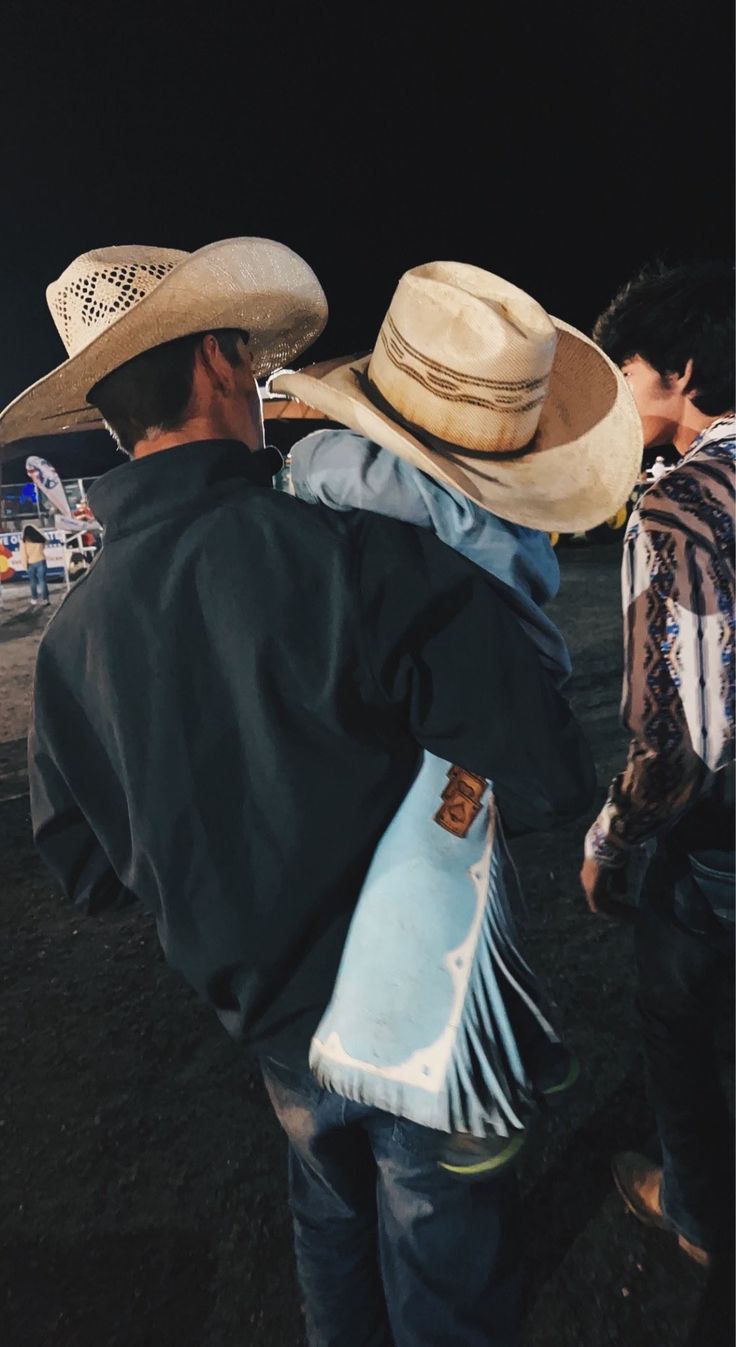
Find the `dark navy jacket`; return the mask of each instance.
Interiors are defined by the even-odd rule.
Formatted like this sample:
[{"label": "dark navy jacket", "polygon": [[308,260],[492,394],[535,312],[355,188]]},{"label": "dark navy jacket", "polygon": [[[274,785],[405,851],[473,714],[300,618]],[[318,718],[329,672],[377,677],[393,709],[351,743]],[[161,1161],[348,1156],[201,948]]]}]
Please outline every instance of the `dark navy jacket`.
[{"label": "dark navy jacket", "polygon": [[116,902],[127,889],[154,914],[165,956],[215,1009],[230,1031],[262,1050],[305,1047],[330,995],[347,927],[373,850],[413,780],[422,747],[495,781],[500,811],[512,830],[543,829],[581,813],[590,803],[595,782],[589,751],[564,699],[555,692],[501,585],[425,531],[360,511],[338,514],[263,486],[257,457],[233,441],[188,444],[124,464],[99,479],[90,492],[91,507],[104,526],[105,548],[53,618],[39,650],[29,751],[33,824],[37,847],[71,899],[94,910]]}]

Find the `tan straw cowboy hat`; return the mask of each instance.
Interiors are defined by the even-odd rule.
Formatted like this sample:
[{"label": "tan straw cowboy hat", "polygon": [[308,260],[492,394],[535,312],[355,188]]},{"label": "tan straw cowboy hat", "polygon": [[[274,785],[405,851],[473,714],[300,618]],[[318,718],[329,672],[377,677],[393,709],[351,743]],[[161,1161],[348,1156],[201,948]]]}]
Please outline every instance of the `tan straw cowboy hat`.
[{"label": "tan straw cowboy hat", "polygon": [[321,287],[310,267],[286,246],[268,239],[244,237],[215,242],[194,252],[143,246],[108,247],[81,255],[47,289],[47,302],[69,358],[11,402],[0,415],[0,445],[22,438],[102,425],[99,412],[86,401],[89,390],[103,377],[146,350],[187,334],[224,327],[248,330],[256,377],[266,375],[301,354],[318,337],[327,320],[327,303]]},{"label": "tan straw cowboy hat", "polygon": [[438,261],[407,271],[399,282],[372,354],[274,375],[268,386],[275,393],[285,393],[358,432],[498,515],[516,523],[545,530],[576,531],[596,525],[615,512],[628,496],[639,472],[643,446],[642,424],[621,372],[590,339],[560,320],[550,317],[536,301],[512,284],[473,265]]}]

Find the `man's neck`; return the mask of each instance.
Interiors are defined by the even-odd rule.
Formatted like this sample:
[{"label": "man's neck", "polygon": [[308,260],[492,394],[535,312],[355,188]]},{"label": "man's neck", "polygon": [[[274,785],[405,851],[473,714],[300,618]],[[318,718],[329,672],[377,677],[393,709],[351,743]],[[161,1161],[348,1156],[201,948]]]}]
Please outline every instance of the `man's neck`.
[{"label": "man's neck", "polygon": [[[151,454],[160,454],[165,449],[177,449],[177,445],[191,445],[201,439],[231,439],[253,454],[263,446],[253,445],[223,420],[206,416],[194,416],[176,430],[161,431],[159,435],[152,435],[147,439],[139,439],[133,449],[131,458],[146,458]],[[254,430],[252,438],[257,438]]]},{"label": "man's neck", "polygon": [[[138,441],[134,447],[132,457],[137,460],[159,452],[185,444],[195,442],[228,439],[238,440],[232,429],[205,417],[194,417],[181,427],[175,430],[166,432]],[[244,449],[254,452],[252,448],[246,441],[241,439]]]},{"label": "man's neck", "polygon": [[728,413],[722,412],[714,416],[700,411],[692,403],[688,401],[688,409],[682,421],[678,423],[673,443],[678,453],[682,456],[687,454],[695,439],[699,435],[710,426]]}]

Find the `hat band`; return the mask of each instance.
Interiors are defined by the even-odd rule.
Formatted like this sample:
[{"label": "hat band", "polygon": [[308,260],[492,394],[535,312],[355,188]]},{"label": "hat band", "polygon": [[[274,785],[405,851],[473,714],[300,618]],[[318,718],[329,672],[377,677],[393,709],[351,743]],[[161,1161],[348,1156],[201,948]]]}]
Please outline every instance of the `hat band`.
[{"label": "hat band", "polygon": [[364,371],[353,368],[351,371],[356,379],[361,390],[375,408],[408,432],[428,449],[443,457],[453,459],[460,457],[480,460],[507,461],[521,458],[533,452],[533,440],[518,449],[500,450],[484,450],[472,449],[445,440],[432,434],[422,427],[402,416],[381,393]]}]

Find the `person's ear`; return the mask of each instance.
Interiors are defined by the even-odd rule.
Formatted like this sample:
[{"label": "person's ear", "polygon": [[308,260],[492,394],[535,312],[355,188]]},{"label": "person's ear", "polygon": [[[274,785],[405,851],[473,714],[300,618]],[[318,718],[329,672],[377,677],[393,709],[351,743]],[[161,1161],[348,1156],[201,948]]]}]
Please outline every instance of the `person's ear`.
[{"label": "person's ear", "polygon": [[671,387],[683,396],[688,397],[691,399],[697,396],[698,392],[697,388],[691,386],[692,382],[694,366],[693,359],[689,357],[681,374],[671,376]]},{"label": "person's ear", "polygon": [[233,384],[233,368],[224,355],[214,334],[208,332],[202,339],[195,355],[195,363],[199,363],[201,369],[215,391],[223,394],[229,392]]}]

